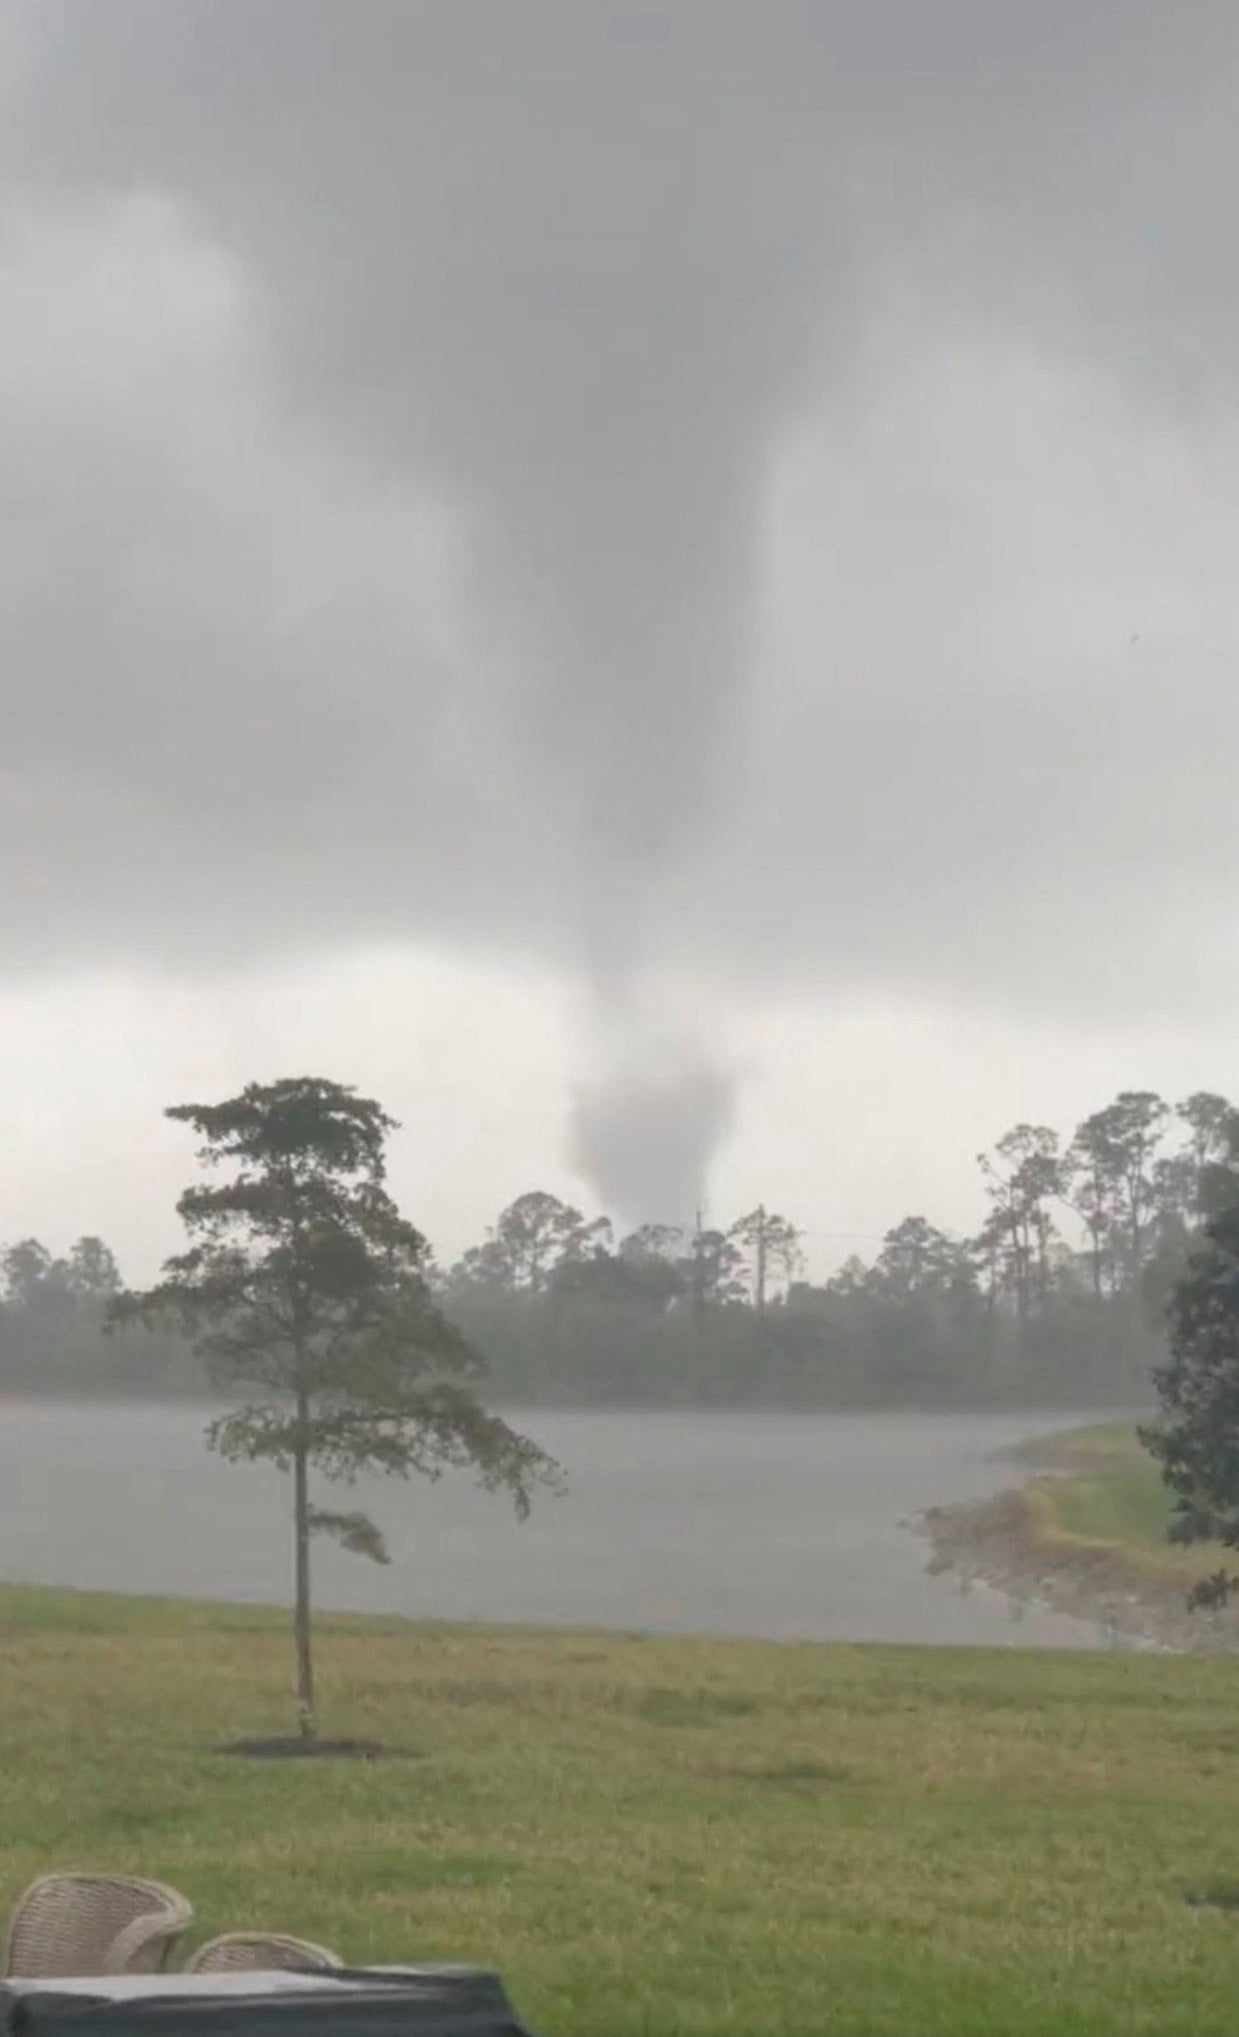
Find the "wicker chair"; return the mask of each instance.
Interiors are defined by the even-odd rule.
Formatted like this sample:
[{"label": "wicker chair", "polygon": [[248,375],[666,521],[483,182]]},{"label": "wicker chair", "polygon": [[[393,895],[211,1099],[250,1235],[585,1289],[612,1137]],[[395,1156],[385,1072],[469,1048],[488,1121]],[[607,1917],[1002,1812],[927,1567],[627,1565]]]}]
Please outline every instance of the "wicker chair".
[{"label": "wicker chair", "polygon": [[163,1884],[131,1877],[62,1872],[37,1879],[20,1898],[10,1918],[4,1956],[4,1973],[11,1977],[52,1978],[161,1971],[193,1919],[192,1905],[176,1891]]},{"label": "wicker chair", "polygon": [[293,1971],[325,1971],[340,1968],[344,1963],[329,1949],[295,1937],[277,1933],[253,1933],[235,1932],[216,1937],[199,1948],[186,1963],[186,1972]]}]

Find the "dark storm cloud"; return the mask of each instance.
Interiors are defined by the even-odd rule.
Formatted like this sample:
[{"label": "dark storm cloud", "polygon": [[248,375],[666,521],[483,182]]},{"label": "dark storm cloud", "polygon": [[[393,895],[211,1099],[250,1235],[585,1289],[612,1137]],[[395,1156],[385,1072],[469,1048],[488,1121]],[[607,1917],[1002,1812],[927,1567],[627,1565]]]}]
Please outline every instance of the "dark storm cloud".
[{"label": "dark storm cloud", "polygon": [[[1164,623],[1136,664],[1125,616],[1105,610],[1081,636],[1061,514],[1010,522],[1005,601],[994,602],[977,489],[1098,491],[1097,470],[985,466],[1022,396],[1001,374],[1013,345],[1130,403],[1096,456],[1142,430],[1228,433],[1239,349],[1232,195],[1239,169],[1234,8],[1090,0],[638,5],[576,0],[80,0],[43,10],[9,109],[7,162],[25,231],[134,236],[129,274],[165,308],[215,261],[221,337],[197,355],[193,317],[157,353],[168,391],[151,417],[121,332],[112,380],[23,406],[39,362],[8,378],[26,452],[0,484],[20,542],[4,648],[18,714],[6,768],[22,781],[10,839],[33,845],[37,879],[8,898],[8,939],[20,953],[145,952],[234,944],[425,931],[556,953],[629,1000],[672,957],[734,977],[914,976],[1086,1002],[1123,983],[1137,897],[1156,975],[1183,901],[1239,865],[1233,822],[1202,842],[1195,780],[1214,779],[1234,631],[1201,643],[1157,602],[1160,573],[1191,597],[1212,568],[1178,540],[1114,584]],[[809,419],[844,495],[823,494],[819,599],[798,692],[763,652],[765,514],[779,456]],[[435,636],[416,575],[402,582],[400,532],[438,517],[466,635]],[[70,260],[60,298],[11,233],[8,260],[33,320],[77,322]],[[1097,541],[1097,572],[1138,556],[1149,518],[1123,498]],[[292,622],[272,612],[272,549],[304,598]],[[183,414],[208,391],[220,426],[200,444]],[[881,428],[911,378],[907,442]],[[951,526],[952,488],[971,459],[973,491]],[[915,430],[949,400],[955,407],[930,445]],[[309,491],[320,520],[286,539]],[[172,209],[132,220],[134,193]],[[916,493],[937,458],[941,499]],[[1209,484],[1229,516],[1229,469]],[[977,383],[949,374],[974,349]]]}]

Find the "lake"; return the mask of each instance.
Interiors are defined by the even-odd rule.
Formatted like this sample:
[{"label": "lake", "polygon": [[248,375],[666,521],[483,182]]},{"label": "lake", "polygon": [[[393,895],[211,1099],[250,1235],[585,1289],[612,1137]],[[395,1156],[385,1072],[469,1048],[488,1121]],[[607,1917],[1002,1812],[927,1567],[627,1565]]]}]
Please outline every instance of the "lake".
[{"label": "lake", "polygon": [[[385,1531],[393,1562],[383,1569],[324,1544],[316,1545],[316,1599],[325,1607],[451,1620],[508,1621],[811,1639],[1096,1647],[1102,1638],[1094,1627],[1033,1607],[1021,1613],[996,1592],[926,1575],[928,1545],[903,1523],[924,1506],[982,1497],[1014,1482],[1019,1473],[996,1454],[1014,1442],[1081,1417],[888,1414],[873,1415],[542,1411],[513,1418],[561,1461],[570,1479],[568,1496],[537,1501],[531,1521],[518,1527],[507,1505],[455,1474],[436,1484],[373,1483],[340,1504],[367,1506]],[[288,1482],[268,1467],[229,1467],[204,1449],[201,1435],[210,1410],[189,1404],[9,1404],[0,1409],[0,1574],[9,1581],[240,1600],[284,1600],[289,1588]]]}]

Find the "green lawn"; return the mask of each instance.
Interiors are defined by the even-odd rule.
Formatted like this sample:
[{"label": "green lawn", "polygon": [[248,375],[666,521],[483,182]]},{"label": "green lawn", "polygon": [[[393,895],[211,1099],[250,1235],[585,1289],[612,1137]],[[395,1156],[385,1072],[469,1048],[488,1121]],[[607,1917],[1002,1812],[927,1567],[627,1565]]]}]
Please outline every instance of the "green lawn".
[{"label": "green lawn", "polygon": [[[1098,1475],[1065,1479],[1055,1493],[1057,1519],[1065,1531],[1084,1537],[1132,1545],[1144,1551],[1166,1555],[1170,1511],[1167,1496],[1154,1465],[1147,1463],[1118,1464]],[[1192,1561],[1199,1567],[1198,1555]]]},{"label": "green lawn", "polygon": [[1150,1474],[1153,1484],[1161,1488],[1156,1466],[1140,1442],[1136,1425],[1130,1422],[1109,1422],[1081,1426],[1034,1439],[1017,1446],[1012,1455],[1045,1465],[1053,1465],[1067,1471],[1104,1473],[1113,1469],[1139,1467]]},{"label": "green lawn", "polygon": [[1056,1476],[1034,1480],[1024,1492],[1039,1547],[1048,1557],[1098,1554],[1112,1559],[1128,1570],[1133,1582],[1185,1589],[1208,1571],[1234,1566],[1235,1556],[1212,1544],[1184,1548],[1167,1541],[1172,1507],[1157,1465],[1141,1445],[1135,1428],[1124,1423],[1086,1427],[1034,1444],[1026,1454],[1055,1469]]},{"label": "green lawn", "polygon": [[543,2037],[814,2036],[831,2032],[968,2037],[1006,2033],[1233,2033],[1239,2013],[1239,1916],[1187,1905],[1187,1891],[1239,1884],[1239,1669],[1227,1659],[804,1647],[330,1620],[320,1636],[326,1727],[394,1743],[401,1755],[384,1763],[256,1764],[212,1752],[220,1741],[289,1727],[289,1664],[282,1618],[269,1612],[13,1590],[0,1592],[4,1782],[0,1847],[5,1899],[50,1865],[99,1864],[166,1877],[196,1900],[201,1932],[266,1923],[326,1940],[354,1960],[461,1959],[495,1964]]}]

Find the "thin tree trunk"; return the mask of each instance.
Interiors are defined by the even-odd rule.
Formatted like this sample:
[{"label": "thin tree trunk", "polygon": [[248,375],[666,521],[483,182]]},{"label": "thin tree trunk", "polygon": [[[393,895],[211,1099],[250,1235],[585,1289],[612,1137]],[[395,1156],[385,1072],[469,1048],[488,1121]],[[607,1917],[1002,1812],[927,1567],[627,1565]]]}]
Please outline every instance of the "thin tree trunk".
[{"label": "thin tree trunk", "polygon": [[1017,1316],[1022,1335],[1029,1315],[1029,1285],[1030,1253],[1026,1232],[1022,1233],[1019,1215],[1013,1212],[1010,1224],[1012,1244],[1013,1274],[1015,1283]]},{"label": "thin tree trunk", "polygon": [[297,1415],[298,1435],[294,1458],[295,1574],[294,1633],[296,1660],[296,1698],[302,1739],[310,1743],[318,1739],[312,1656],[310,1546],[307,1452],[308,1406],[303,1392],[298,1397]]},{"label": "thin tree trunk", "polygon": [[763,1205],[758,1212],[758,1225],[756,1243],[755,1285],[756,1311],[759,1316],[764,1315],[766,1298],[767,1257],[766,1214]]}]

